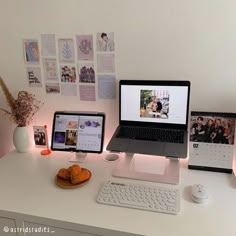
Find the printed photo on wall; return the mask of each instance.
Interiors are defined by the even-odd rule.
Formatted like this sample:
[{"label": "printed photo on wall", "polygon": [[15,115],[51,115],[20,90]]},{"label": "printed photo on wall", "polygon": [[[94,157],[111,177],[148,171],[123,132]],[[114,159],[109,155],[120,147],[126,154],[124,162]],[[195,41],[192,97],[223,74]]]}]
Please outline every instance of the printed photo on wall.
[{"label": "printed photo on wall", "polygon": [[169,109],[169,101],[170,97],[169,92],[168,90],[140,90],[140,117],[150,118],[154,119],[157,118],[161,118],[168,119]]},{"label": "printed photo on wall", "polygon": [[94,64],[92,63],[79,63],[79,67],[78,65],[79,71],[79,82],[84,83],[95,83],[95,75]]},{"label": "printed photo on wall", "polygon": [[77,96],[77,85],[74,83],[61,83],[61,95],[64,96]]},{"label": "printed photo on wall", "polygon": [[34,136],[34,140],[35,146],[40,147],[46,147],[47,145],[47,141],[48,143],[46,129],[44,126],[33,126]]},{"label": "printed photo on wall", "polygon": [[25,62],[28,63],[34,63],[38,64],[39,62],[39,45],[37,40],[33,40],[27,39],[29,40],[23,40],[23,44],[24,54]]},{"label": "printed photo on wall", "polygon": [[96,97],[95,86],[91,85],[93,86],[89,85],[80,85],[79,87],[80,101],[96,101]]},{"label": "printed photo on wall", "polygon": [[115,71],[115,59],[114,54],[97,54],[97,67],[98,73],[114,73]]},{"label": "printed photo on wall", "polygon": [[75,61],[74,50],[74,44],[73,39],[59,39],[58,42],[59,54],[59,58],[60,62],[73,62]]},{"label": "printed photo on wall", "polygon": [[27,67],[27,71],[28,79],[29,87],[42,87],[41,72],[41,71],[40,67]]},{"label": "printed photo on wall", "polygon": [[78,60],[87,60],[92,61],[94,58],[93,41],[93,35],[77,35],[76,38],[77,46]]},{"label": "printed photo on wall", "polygon": [[103,33],[97,33],[97,42],[96,40],[97,46],[97,51],[104,51],[102,52],[108,51],[110,52],[115,50],[114,38],[114,34],[113,32],[109,33],[101,32]]},{"label": "printed photo on wall", "polygon": [[60,72],[61,82],[65,82],[74,83],[76,82],[76,70],[75,66],[71,65],[64,65],[60,67]]},{"label": "printed photo on wall", "polygon": [[41,37],[41,54],[43,57],[56,56],[56,44],[55,35],[53,34],[42,34]]},{"label": "printed photo on wall", "polygon": [[59,83],[46,83],[45,85],[46,93],[49,94],[60,94],[60,87]]},{"label": "printed photo on wall", "polygon": [[57,81],[58,80],[57,65],[56,59],[44,58],[43,60],[44,76],[45,80]]},{"label": "printed photo on wall", "polygon": [[116,95],[116,79],[114,75],[98,75],[98,97],[101,99],[115,99]]},{"label": "printed photo on wall", "polygon": [[210,112],[206,113],[202,112],[192,112],[191,114],[190,125],[190,141],[195,142],[199,142],[219,144],[228,144],[233,145],[234,143],[235,127],[235,114],[219,113]]}]

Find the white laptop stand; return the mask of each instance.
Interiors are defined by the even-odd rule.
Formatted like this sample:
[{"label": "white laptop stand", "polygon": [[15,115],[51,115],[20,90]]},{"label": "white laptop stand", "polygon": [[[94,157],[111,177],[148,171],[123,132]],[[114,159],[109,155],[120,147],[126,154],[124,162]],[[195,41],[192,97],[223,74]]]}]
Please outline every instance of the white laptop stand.
[{"label": "white laptop stand", "polygon": [[[126,153],[122,158],[112,173],[113,177],[118,177],[134,179],[143,180],[154,182],[166,183],[173,184],[179,184],[179,179],[180,163],[178,158],[171,158],[165,157],[151,156],[140,154],[134,154]],[[158,165],[163,167],[162,173],[158,173],[158,170],[155,171],[155,166],[159,169]],[[135,159],[137,158],[142,158],[141,162]]]}]

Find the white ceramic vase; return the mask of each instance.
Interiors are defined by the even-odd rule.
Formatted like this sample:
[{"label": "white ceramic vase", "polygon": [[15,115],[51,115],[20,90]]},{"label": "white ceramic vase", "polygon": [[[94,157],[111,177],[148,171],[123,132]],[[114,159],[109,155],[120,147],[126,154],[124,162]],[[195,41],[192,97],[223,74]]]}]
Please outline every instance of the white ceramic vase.
[{"label": "white ceramic vase", "polygon": [[13,134],[13,142],[17,152],[24,153],[29,151],[30,142],[29,138],[28,127],[16,127]]}]

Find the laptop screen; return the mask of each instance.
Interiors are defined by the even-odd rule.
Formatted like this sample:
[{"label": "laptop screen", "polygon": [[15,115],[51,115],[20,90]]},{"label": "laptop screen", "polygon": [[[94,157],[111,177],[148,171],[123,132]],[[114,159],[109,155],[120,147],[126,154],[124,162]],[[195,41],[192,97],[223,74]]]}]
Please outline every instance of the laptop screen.
[{"label": "laptop screen", "polygon": [[143,81],[143,84],[139,81],[130,82],[127,84],[121,81],[120,86],[120,121],[130,121],[137,122],[154,123],[187,125],[188,114],[189,96],[189,89],[190,83],[187,81],[183,81],[182,80],[183,84],[179,81],[175,83],[175,81]]}]

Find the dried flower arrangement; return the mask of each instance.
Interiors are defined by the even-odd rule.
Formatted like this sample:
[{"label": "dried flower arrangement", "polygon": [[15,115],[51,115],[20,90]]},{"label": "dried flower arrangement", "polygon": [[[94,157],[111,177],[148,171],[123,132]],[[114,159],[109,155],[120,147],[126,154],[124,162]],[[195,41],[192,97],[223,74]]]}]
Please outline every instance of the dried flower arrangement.
[{"label": "dried flower arrangement", "polygon": [[26,91],[20,91],[18,94],[17,98],[15,100],[14,98],[8,89],[2,78],[0,76],[0,86],[2,89],[6,98],[9,108],[10,106],[10,111],[6,110],[7,109],[0,108],[0,111],[2,111],[8,115],[9,115],[10,120],[17,124],[18,127],[23,127],[29,125],[33,118],[33,117],[38,110],[42,107],[43,103],[40,101],[36,100],[35,95],[31,94]]}]

